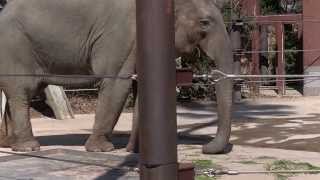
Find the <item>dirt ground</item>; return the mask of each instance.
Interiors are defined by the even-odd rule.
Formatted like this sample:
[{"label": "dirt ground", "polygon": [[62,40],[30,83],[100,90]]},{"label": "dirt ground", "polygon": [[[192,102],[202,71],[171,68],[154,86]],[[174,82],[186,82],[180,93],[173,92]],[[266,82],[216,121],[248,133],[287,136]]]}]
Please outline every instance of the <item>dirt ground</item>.
[{"label": "dirt ground", "polygon": [[[178,130],[179,137],[178,146],[179,162],[187,162],[210,161],[213,165],[227,170],[246,171],[255,171],[266,170],[267,165],[276,161],[289,160],[287,161],[309,163],[315,166],[320,166],[320,149],[319,145],[320,137],[320,97],[286,97],[284,98],[261,98],[244,100],[240,103],[235,104],[234,108],[232,133],[231,142],[234,146],[231,152],[227,154],[215,155],[203,155],[201,152],[201,146],[209,141],[215,136],[217,117],[216,110],[214,102],[197,102],[178,104],[177,108]],[[84,151],[83,144],[90,133],[94,117],[92,113],[87,114],[78,114],[75,119],[67,120],[56,120],[41,116],[39,114],[32,119],[33,129],[42,146],[42,150],[60,148]],[[114,152],[106,153],[124,156],[130,155],[124,150],[130,131],[132,114],[128,110],[121,115],[112,139],[117,148]],[[265,174],[244,174],[233,176],[228,175],[220,176],[217,178],[230,180],[237,179],[278,179],[281,177]],[[320,175],[299,175],[287,177],[285,179],[320,179]],[[4,152],[9,152],[9,149],[1,148],[2,155],[8,155]]]},{"label": "dirt ground", "polygon": [[[319,165],[320,161],[319,155],[320,127],[320,119],[319,115],[320,105],[320,97],[286,97],[284,98],[260,98],[243,100],[241,103],[237,103],[234,107],[231,143],[235,145],[232,151],[227,155],[217,155],[213,157],[214,162],[230,169],[235,169],[247,171],[254,170],[265,170],[266,165],[276,160],[291,160],[295,162],[308,162],[315,165]],[[198,103],[194,102],[180,106],[178,113],[178,121],[191,125],[186,129],[180,127],[179,131],[182,137],[205,139],[209,136],[214,136],[216,120],[216,114],[215,103],[211,102],[202,102]],[[225,176],[221,179],[275,179],[275,176],[265,175],[256,175]],[[300,175],[298,176],[288,177],[288,179],[320,179],[320,176],[314,175]],[[186,156],[197,154],[189,152]],[[200,155],[204,159],[208,158],[206,155]],[[219,157],[223,157],[219,162]],[[182,151],[179,155],[184,154]],[[190,124],[186,122],[190,120]],[[198,123],[194,123],[195,119]],[[200,153],[198,148],[198,155]]]}]

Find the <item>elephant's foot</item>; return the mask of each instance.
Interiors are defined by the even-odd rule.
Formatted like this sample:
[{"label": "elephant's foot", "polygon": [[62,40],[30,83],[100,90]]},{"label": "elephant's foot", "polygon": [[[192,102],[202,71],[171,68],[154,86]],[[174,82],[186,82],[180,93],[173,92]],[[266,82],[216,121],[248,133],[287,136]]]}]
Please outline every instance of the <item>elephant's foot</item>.
[{"label": "elephant's foot", "polygon": [[129,152],[135,153],[139,153],[139,139],[137,133],[133,131],[130,136],[128,143],[126,147],[126,151]]},{"label": "elephant's foot", "polygon": [[35,151],[39,151],[40,149],[40,145],[38,141],[34,139],[29,140],[20,142],[19,141],[12,144],[11,147],[13,151],[26,152]]},{"label": "elephant's foot", "polygon": [[111,151],[115,149],[112,143],[108,141],[106,137],[103,135],[91,135],[87,141],[86,140],[85,147],[88,152],[107,152]]},{"label": "elephant's foot", "polygon": [[0,147],[11,147],[11,146],[15,141],[13,136],[4,135],[3,133],[0,133]]},{"label": "elephant's foot", "polygon": [[139,153],[139,147],[138,142],[130,142],[130,140],[126,147],[126,151],[128,152],[135,153]]},{"label": "elephant's foot", "polygon": [[129,152],[133,152],[134,151],[134,147],[135,147],[134,143],[130,142],[129,142],[126,147],[126,151]]},{"label": "elephant's foot", "polygon": [[218,142],[220,141],[215,140],[211,141],[211,142],[207,144],[202,147],[202,152],[205,154],[224,154],[228,153],[232,150],[233,146],[232,144],[228,143],[225,144],[223,143]]}]

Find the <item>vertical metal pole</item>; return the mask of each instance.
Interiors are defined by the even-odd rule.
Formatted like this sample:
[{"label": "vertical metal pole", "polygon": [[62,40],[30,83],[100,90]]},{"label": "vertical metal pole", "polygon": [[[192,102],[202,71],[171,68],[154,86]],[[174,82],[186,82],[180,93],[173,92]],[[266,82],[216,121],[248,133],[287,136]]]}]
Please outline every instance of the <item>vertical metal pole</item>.
[{"label": "vertical metal pole", "polygon": [[140,179],[145,180],[175,180],[178,178],[177,149],[177,135],[176,112],[176,94],[175,90],[176,82],[176,74],[174,56],[174,5],[173,0],[136,0],[137,4],[137,24],[138,64],[137,68],[138,72],[138,82],[140,126],[140,149],[141,154],[140,158],[141,172]]},{"label": "vertical metal pole", "polygon": [[[260,28],[259,24],[256,24],[253,31],[252,36],[252,50],[255,51],[260,51]],[[255,74],[260,75],[260,54],[258,53],[253,53],[252,56],[252,63],[253,68],[252,70],[252,74]],[[261,11],[260,4],[260,0],[252,0],[251,4],[251,8],[250,9],[254,12],[251,12],[253,16],[260,16]],[[256,95],[260,94],[259,93],[259,84],[255,83],[253,83],[253,93]],[[254,78],[253,80],[259,80],[258,78]]]},{"label": "vertical metal pole", "polygon": [[[255,28],[252,33],[252,51],[258,52],[259,50],[260,52],[260,36],[259,25],[255,25]],[[252,56],[252,74],[259,75],[260,75],[260,54],[258,53],[253,53]],[[253,91],[254,95],[258,95],[259,93],[259,85],[258,83],[254,83],[252,84],[253,88]],[[254,78],[251,80],[255,81],[259,80],[259,78]]]},{"label": "vertical metal pole", "polygon": [[[276,24],[276,32],[277,50],[281,52],[278,52],[277,55],[277,67],[276,71],[277,75],[283,75],[286,73],[285,70],[285,66],[284,47],[284,28],[284,24],[281,23],[283,22],[279,22],[277,23]],[[285,95],[286,91],[286,84],[283,80],[286,78],[278,78],[276,79],[280,81],[277,82],[278,94],[281,95]]]},{"label": "vertical metal pole", "polygon": [[[231,14],[231,19],[233,23],[232,26],[230,34],[230,37],[233,49],[234,52],[241,53],[242,49],[241,48],[242,43],[241,40],[241,30],[242,26],[236,24],[236,21],[241,18],[240,15],[240,14],[235,13],[236,7],[234,7],[234,0],[232,0],[231,2],[230,0]],[[240,54],[236,54],[235,56],[234,54],[234,71],[233,69],[234,74],[241,74],[241,65],[240,60],[241,62],[241,56],[238,55]],[[234,84],[233,101],[233,102],[237,103],[241,101],[241,85],[237,84],[235,86]]]},{"label": "vertical metal pole", "polygon": [[[230,38],[232,43],[233,49],[234,52],[238,52],[241,53],[241,36],[240,32],[241,26],[239,26],[234,23],[232,26],[232,29],[230,33]],[[233,69],[234,74],[241,74],[241,63],[240,65],[241,58],[238,53],[237,55],[234,55],[234,71]],[[234,102],[236,103],[241,101],[241,85],[236,84],[235,86],[234,84],[233,101]]]}]

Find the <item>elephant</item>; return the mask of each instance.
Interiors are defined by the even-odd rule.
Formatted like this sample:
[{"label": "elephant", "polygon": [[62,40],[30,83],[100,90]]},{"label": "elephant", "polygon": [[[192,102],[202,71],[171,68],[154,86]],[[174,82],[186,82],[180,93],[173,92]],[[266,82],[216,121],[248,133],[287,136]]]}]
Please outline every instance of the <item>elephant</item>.
[{"label": "elephant", "polygon": [[[44,0],[14,0],[9,2],[0,14],[0,74],[9,74],[66,75],[126,76],[134,73],[136,61],[136,13],[135,0]],[[132,79],[114,78],[69,78],[58,76],[0,76],[0,86],[7,98],[7,110],[6,121],[2,125],[0,136],[0,146],[11,147],[13,151],[36,151],[40,149],[40,144],[33,135],[29,111],[31,98],[44,89],[47,85],[51,84],[63,86],[78,87],[94,84],[99,87],[98,100],[92,133],[85,143],[86,150],[92,152],[102,152],[114,150],[114,146],[109,139],[117,122],[129,93],[132,83]],[[219,69],[226,73],[232,73],[233,56],[230,42],[220,9],[224,0],[175,0],[175,40],[176,56],[188,55],[196,48],[201,48],[215,63]],[[211,142],[203,146],[203,153],[221,153],[228,144],[231,130],[232,80],[224,79],[217,83],[216,90],[218,105],[218,130],[215,139]]]}]

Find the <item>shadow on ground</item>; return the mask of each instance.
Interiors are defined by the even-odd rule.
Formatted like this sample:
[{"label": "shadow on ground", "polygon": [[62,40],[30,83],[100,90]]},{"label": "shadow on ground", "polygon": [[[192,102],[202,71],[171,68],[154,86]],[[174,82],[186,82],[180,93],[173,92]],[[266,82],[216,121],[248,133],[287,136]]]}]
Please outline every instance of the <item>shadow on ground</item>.
[{"label": "shadow on ground", "polygon": [[[320,152],[320,147],[318,143],[320,140],[320,114],[297,114],[295,106],[272,104],[254,104],[248,101],[240,104],[236,104],[234,108],[233,119],[232,143],[238,145],[246,145],[260,147],[265,147],[298,150],[313,151]],[[216,104],[213,102],[192,102],[194,103],[180,104],[177,112],[179,124],[178,126],[179,132],[179,144],[195,144],[202,145],[211,141],[215,135],[217,121]],[[66,134],[64,135],[41,136],[36,138],[38,138],[42,146],[64,145],[67,146],[80,146],[84,145],[86,140],[90,134]],[[112,138],[113,142],[117,148],[124,148],[129,139],[129,132],[115,132]]]},{"label": "shadow on ground", "polygon": [[[320,140],[320,114],[297,114],[295,106],[272,104],[254,104],[250,101],[234,105],[233,120],[232,143],[238,145],[246,145],[260,147],[265,147],[298,150],[311,151],[320,152],[320,148],[319,144]],[[193,119],[191,124],[180,126],[183,130],[180,133],[181,141],[194,142],[197,144],[206,143],[210,141],[211,137],[215,135],[216,128],[212,128],[212,126],[216,126],[217,121],[216,104],[212,102],[208,103],[202,103],[192,102],[194,103],[182,104],[180,106],[180,111],[178,111],[178,117],[182,117],[184,119]],[[201,132],[201,135],[197,135],[197,132]]]},{"label": "shadow on ground", "polygon": [[248,126],[249,122],[245,122],[236,124],[239,129],[233,130],[232,135],[236,138],[231,142],[235,144],[248,145],[260,147],[268,147],[285,149],[298,150],[311,151],[320,152],[320,148],[319,144],[320,140],[320,114],[312,114],[312,117],[294,118],[281,118],[265,120],[259,120],[255,121],[253,126]]},{"label": "shadow on ground", "polygon": [[[39,142],[40,142],[41,146],[84,146],[85,143],[90,134],[65,134],[61,135],[57,135],[39,136],[36,137]],[[178,143],[181,144],[193,144],[200,145],[205,144],[211,141],[213,138],[210,136],[205,135],[201,136],[186,136],[182,134],[180,135],[179,133],[179,138]],[[125,148],[129,139],[130,134],[123,132],[117,132],[111,137],[112,141],[115,146],[116,150],[117,149]]]},{"label": "shadow on ground", "polygon": [[[140,175],[133,169],[138,167],[138,154],[130,154],[124,157],[115,155],[98,153],[90,153],[66,149],[53,149],[44,151],[32,152],[23,154],[14,152],[0,151],[1,152],[9,155],[0,157],[0,170],[1,174],[0,178],[5,179],[60,179],[64,180],[71,179],[117,179],[122,180],[126,179],[137,180]],[[32,170],[26,168],[22,168],[21,164],[32,164]]]},{"label": "shadow on ground", "polygon": [[[124,167],[130,168],[134,168],[138,167],[138,161],[135,155],[131,154],[126,156],[123,162],[116,167],[111,169],[111,170],[106,171],[105,173],[94,179],[96,180],[100,180],[113,179],[115,180],[120,178],[124,176],[128,173],[128,170],[123,168]],[[136,176],[134,176],[131,178],[135,180],[138,179]],[[130,179],[130,175],[129,177],[124,178],[126,179]]]},{"label": "shadow on ground", "polygon": [[[42,136],[38,136],[36,137],[39,142],[40,142],[41,146],[56,146],[54,145],[63,146],[84,146],[84,145],[90,134],[65,134],[61,135],[54,135]],[[123,132],[117,132],[113,134],[112,141],[115,146],[115,148],[119,149],[125,147],[127,142],[128,142],[129,137],[129,133]]]}]

